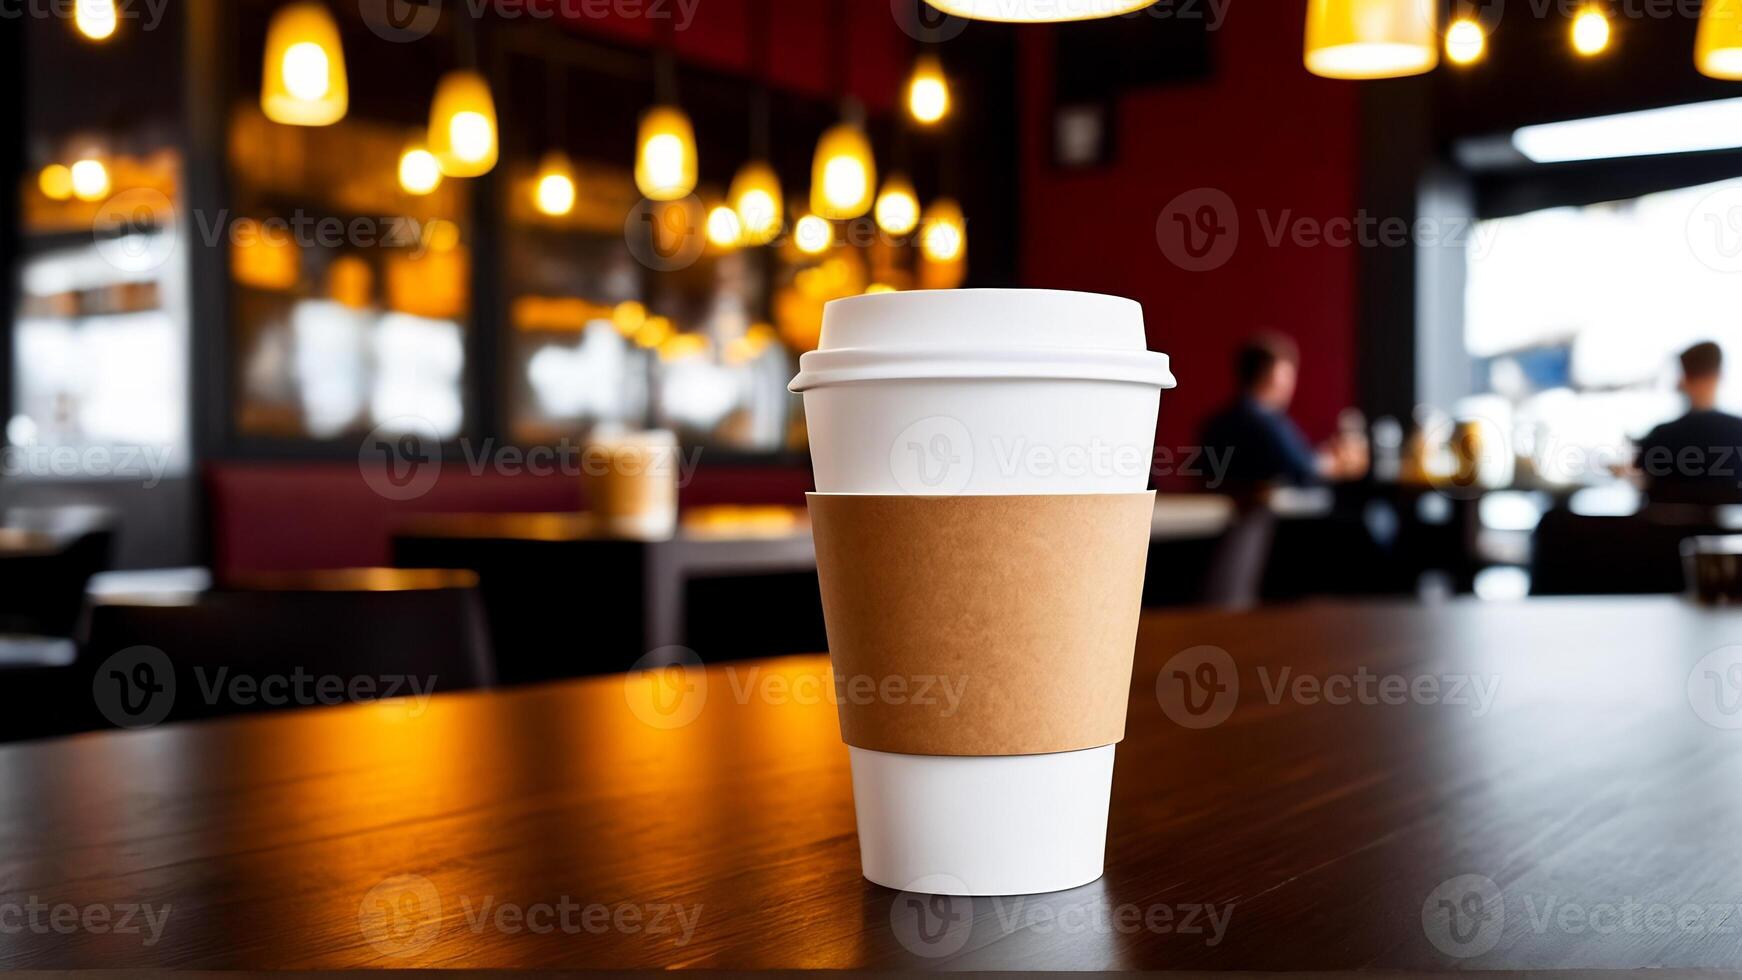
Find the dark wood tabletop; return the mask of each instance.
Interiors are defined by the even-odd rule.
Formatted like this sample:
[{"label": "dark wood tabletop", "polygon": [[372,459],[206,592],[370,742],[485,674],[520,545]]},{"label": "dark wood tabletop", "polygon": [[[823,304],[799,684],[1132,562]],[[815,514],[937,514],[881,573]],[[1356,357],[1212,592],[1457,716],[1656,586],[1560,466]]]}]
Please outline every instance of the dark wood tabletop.
[{"label": "dark wood tabletop", "polygon": [[849,772],[820,656],[714,666],[686,678],[686,697],[648,711],[646,674],[163,727],[0,747],[0,967],[154,966],[228,968],[454,967],[1439,968],[1742,968],[1742,731],[1739,615],[1660,598],[1496,604],[1312,604],[1251,613],[1149,614],[1142,625],[1126,741],[1119,745],[1105,878],[1067,893],[1006,899],[928,899],[873,886],[859,876]]}]

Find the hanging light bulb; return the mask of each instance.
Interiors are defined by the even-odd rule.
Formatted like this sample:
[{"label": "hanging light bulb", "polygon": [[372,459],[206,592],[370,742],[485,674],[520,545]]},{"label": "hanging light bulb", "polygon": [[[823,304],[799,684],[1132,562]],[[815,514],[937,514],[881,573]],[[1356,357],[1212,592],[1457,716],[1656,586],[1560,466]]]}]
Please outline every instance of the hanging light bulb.
[{"label": "hanging light bulb", "polygon": [[1437,65],[1439,45],[1436,24],[1436,0],[1309,0],[1304,64],[1313,74],[1337,79],[1370,79],[1407,76],[1427,72]]},{"label": "hanging light bulb", "polygon": [[635,169],[635,180],[638,188],[646,198],[656,201],[675,200],[686,196],[694,189],[697,177],[697,148],[692,125],[688,117],[680,108],[670,105],[659,105],[648,110],[641,118]]},{"label": "hanging light bulb", "polygon": [[708,242],[715,247],[725,249],[734,248],[740,244],[742,236],[741,223],[737,213],[732,207],[722,204],[712,207],[708,212],[705,223],[705,230]]},{"label": "hanging light bulb", "polygon": [[1470,65],[1481,59],[1485,53],[1486,43],[1485,33],[1479,23],[1470,18],[1458,18],[1448,28],[1445,38],[1445,52],[1448,60],[1457,65]]},{"label": "hanging light bulb", "polygon": [[413,142],[404,149],[398,163],[398,179],[403,190],[413,195],[426,195],[434,191],[440,184],[443,176],[437,158],[419,142]]},{"label": "hanging light bulb", "polygon": [[864,214],[871,208],[876,177],[871,145],[862,128],[851,122],[842,122],[826,131],[819,140],[814,155],[811,194],[811,209],[821,217],[839,220],[855,218]]},{"label": "hanging light bulb", "polygon": [[1059,22],[1113,17],[1149,6],[1156,0],[926,0],[929,5],[944,13],[970,19],[1019,23]]},{"label": "hanging light bulb", "polygon": [[918,122],[928,125],[938,122],[948,113],[951,103],[949,87],[940,62],[936,56],[928,54],[917,59],[907,87],[907,101],[910,114]]},{"label": "hanging light bulb", "polygon": [[794,225],[793,238],[794,243],[800,252],[807,255],[815,255],[823,253],[833,244],[833,228],[830,222],[817,215],[807,213],[799,218]]},{"label": "hanging light bulb", "polygon": [[781,191],[777,175],[769,165],[762,161],[752,161],[743,165],[734,177],[729,189],[728,198],[740,224],[741,242],[746,245],[758,245],[768,243],[779,233],[782,217]]},{"label": "hanging light bulb", "polygon": [[921,223],[921,248],[923,256],[929,261],[941,263],[955,262],[964,258],[966,246],[965,218],[959,205],[951,198],[938,198],[927,208]]},{"label": "hanging light bulb", "polygon": [[74,24],[79,33],[91,40],[104,41],[113,35],[118,25],[118,13],[114,0],[76,0],[74,10]]},{"label": "hanging light bulb", "polygon": [[427,140],[429,149],[434,154],[444,175],[452,177],[475,177],[488,172],[496,163],[498,154],[497,119],[492,96],[487,83],[477,71],[455,69],[440,79],[432,102]]},{"label": "hanging light bulb", "polygon": [[73,163],[70,170],[71,193],[82,201],[99,201],[110,192],[111,182],[108,170],[104,163],[94,158],[84,158]]},{"label": "hanging light bulb", "polygon": [[541,161],[534,184],[534,205],[540,213],[555,217],[566,215],[572,211],[576,200],[576,187],[571,163],[566,154],[554,150],[547,153]]},{"label": "hanging light bulb", "polygon": [[347,75],[337,27],[326,7],[314,0],[304,0],[279,9],[270,20],[266,41],[261,98],[262,109],[269,120],[288,125],[325,126],[344,118],[348,105]]},{"label": "hanging light bulb", "polygon": [[73,196],[73,184],[71,172],[67,166],[56,163],[45,166],[40,172],[38,178],[38,186],[43,195],[54,201],[66,201]]},{"label": "hanging light bulb", "polygon": [[1742,0],[1703,0],[1695,47],[1695,65],[1700,72],[1711,77],[1726,80],[1742,80]]},{"label": "hanging light bulb", "polygon": [[1600,7],[1589,4],[1574,17],[1570,32],[1571,44],[1576,53],[1584,57],[1594,57],[1608,48],[1611,38],[1611,27],[1609,19]]},{"label": "hanging light bulb", "polygon": [[901,173],[893,173],[886,180],[873,208],[877,225],[886,233],[896,236],[906,235],[916,227],[920,216],[918,201],[911,183]]}]

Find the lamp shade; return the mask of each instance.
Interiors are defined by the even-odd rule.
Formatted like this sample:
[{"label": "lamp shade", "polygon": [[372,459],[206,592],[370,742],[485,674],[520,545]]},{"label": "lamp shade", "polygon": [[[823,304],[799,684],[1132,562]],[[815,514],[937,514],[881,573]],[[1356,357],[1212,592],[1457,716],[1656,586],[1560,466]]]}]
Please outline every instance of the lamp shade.
[{"label": "lamp shade", "polygon": [[1157,0],[926,0],[931,6],[944,13],[970,19],[1019,23],[1062,22],[1113,17],[1151,6]]},{"label": "lamp shade", "polygon": [[544,156],[535,177],[533,188],[533,204],[539,212],[548,216],[557,217],[569,214],[574,208],[576,197],[576,187],[572,165],[567,155],[559,151],[551,151]]},{"label": "lamp shade", "polygon": [[494,168],[498,154],[497,119],[492,96],[488,84],[478,72],[469,70],[456,70],[446,74],[439,81],[431,107],[427,149],[436,156],[444,175],[455,177],[476,177]]},{"label": "lamp shade", "polygon": [[660,105],[649,109],[641,118],[635,167],[635,179],[638,189],[646,198],[656,201],[669,201],[685,197],[695,188],[697,177],[697,149],[693,128],[688,116],[678,106]]},{"label": "lamp shade", "polygon": [[1711,77],[1727,80],[1742,80],[1742,0],[1703,0],[1695,47],[1695,64],[1700,72]]},{"label": "lamp shade", "polygon": [[917,59],[907,86],[907,102],[910,115],[917,121],[927,126],[936,123],[948,115],[951,99],[947,78],[944,74],[941,63],[936,56],[927,54]]},{"label": "lamp shade", "polygon": [[1309,0],[1304,62],[1309,71],[1319,76],[1342,79],[1373,79],[1413,75],[1431,70],[1437,65],[1439,43],[1435,0]]},{"label": "lamp shade", "polygon": [[268,27],[262,78],[261,103],[265,115],[274,122],[291,125],[316,126],[331,125],[344,117],[348,107],[348,85],[343,53],[336,24],[323,4],[306,0],[282,8],[273,15]]},{"label": "lamp shade", "polygon": [[917,197],[912,184],[901,173],[893,173],[886,179],[875,203],[874,214],[879,228],[890,235],[900,236],[910,233],[918,224],[920,213]]},{"label": "lamp shade", "polygon": [[871,209],[876,183],[876,170],[870,142],[862,128],[844,121],[826,131],[819,139],[813,160],[811,195],[812,210],[823,218],[841,220],[859,217]]},{"label": "lamp shade", "polygon": [[740,226],[741,242],[746,245],[761,245],[773,240],[779,233],[783,216],[782,197],[778,176],[769,164],[759,160],[745,163],[735,175],[728,192],[729,203],[737,214]]},{"label": "lamp shade", "polygon": [[935,263],[954,263],[965,259],[966,243],[965,217],[959,204],[952,198],[938,198],[927,208],[921,221],[920,240],[922,255],[927,261]]}]

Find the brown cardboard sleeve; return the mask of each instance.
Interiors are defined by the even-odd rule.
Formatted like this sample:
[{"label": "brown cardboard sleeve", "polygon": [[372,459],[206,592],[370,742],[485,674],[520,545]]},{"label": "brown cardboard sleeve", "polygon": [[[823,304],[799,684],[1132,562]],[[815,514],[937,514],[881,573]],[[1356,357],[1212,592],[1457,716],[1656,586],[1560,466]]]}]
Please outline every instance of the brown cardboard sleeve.
[{"label": "brown cardboard sleeve", "polygon": [[852,746],[896,753],[969,756],[1030,754],[1084,749],[1122,740],[1155,494],[1146,493],[962,496],[808,494],[843,740]]}]

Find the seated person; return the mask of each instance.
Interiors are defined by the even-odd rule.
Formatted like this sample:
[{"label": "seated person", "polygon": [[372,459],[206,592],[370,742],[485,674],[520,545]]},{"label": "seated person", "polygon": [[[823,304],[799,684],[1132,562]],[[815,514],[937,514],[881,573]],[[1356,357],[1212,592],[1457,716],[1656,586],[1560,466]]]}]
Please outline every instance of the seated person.
[{"label": "seated person", "polygon": [[1234,365],[1240,394],[1232,404],[1206,422],[1200,438],[1207,451],[1228,454],[1226,481],[1234,492],[1258,490],[1277,484],[1306,485],[1325,480],[1357,479],[1366,472],[1366,453],[1360,439],[1344,439],[1316,452],[1286,413],[1295,392],[1298,370],[1298,349],[1287,337],[1266,332],[1253,337],[1238,351]]},{"label": "seated person", "polygon": [[1742,429],[1742,419],[1715,408],[1722,372],[1722,352],[1716,343],[1706,342],[1694,345],[1681,354],[1682,380],[1680,386],[1688,401],[1690,409],[1678,419],[1657,426],[1638,443],[1635,465],[1644,479],[1646,496],[1651,503],[1712,505],[1742,503]]}]

